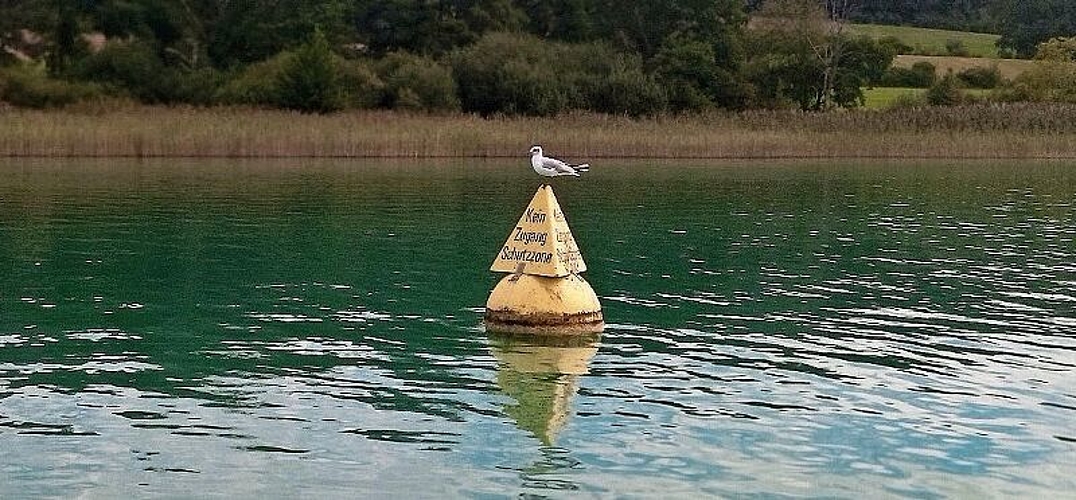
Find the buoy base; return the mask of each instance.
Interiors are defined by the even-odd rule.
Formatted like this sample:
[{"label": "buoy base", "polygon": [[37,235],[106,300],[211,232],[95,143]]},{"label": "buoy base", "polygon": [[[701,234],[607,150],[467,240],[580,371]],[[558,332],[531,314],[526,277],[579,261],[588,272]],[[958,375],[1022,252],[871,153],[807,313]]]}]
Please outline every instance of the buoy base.
[{"label": "buoy base", "polygon": [[486,305],[485,322],[487,331],[501,333],[525,335],[560,336],[600,333],[605,327],[600,304],[596,295],[588,283],[578,275],[554,278],[522,274],[513,274],[502,279],[493,290]]}]

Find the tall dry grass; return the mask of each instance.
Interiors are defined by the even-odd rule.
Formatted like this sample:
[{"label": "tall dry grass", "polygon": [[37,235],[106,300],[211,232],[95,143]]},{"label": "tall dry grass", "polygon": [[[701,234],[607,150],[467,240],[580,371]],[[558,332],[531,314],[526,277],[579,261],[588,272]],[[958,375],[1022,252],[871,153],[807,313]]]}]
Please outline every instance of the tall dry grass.
[{"label": "tall dry grass", "polygon": [[551,118],[483,118],[460,114],[437,116],[380,111],[365,111],[323,116],[277,111],[229,108],[172,108],[129,105],[113,109],[87,108],[58,111],[0,110],[0,156],[141,157],[504,157],[525,155],[531,143],[542,143],[554,154],[576,157],[747,158],[824,158],[828,157],[931,158],[1076,158],[1076,106],[1022,104],[878,111],[852,111],[817,114],[761,111],[636,120],[624,117],[580,114]]}]

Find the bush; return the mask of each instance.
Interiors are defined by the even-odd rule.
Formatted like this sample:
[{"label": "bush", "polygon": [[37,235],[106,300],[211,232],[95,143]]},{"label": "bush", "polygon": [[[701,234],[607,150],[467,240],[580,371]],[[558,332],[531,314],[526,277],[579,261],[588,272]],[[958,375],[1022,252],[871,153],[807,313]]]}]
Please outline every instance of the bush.
[{"label": "bush", "polygon": [[1076,37],[1057,37],[1041,43],[1038,45],[1034,59],[1040,61],[1066,62],[1071,63],[1076,62]]},{"label": "bush", "polygon": [[365,109],[374,108],[382,104],[385,99],[385,84],[368,63],[360,61],[347,61],[342,59],[337,61],[341,71],[341,83],[344,88],[346,107],[351,108]]},{"label": "bush", "polygon": [[383,82],[383,97],[382,104],[390,108],[433,111],[454,111],[460,109],[460,101],[456,94],[455,82],[450,69],[429,58],[412,55],[404,52],[396,52],[389,54],[377,63],[378,74]]},{"label": "bush", "polygon": [[665,91],[655,78],[645,72],[639,56],[623,54],[602,43],[574,44],[549,42],[530,35],[495,33],[485,36],[475,44],[452,54],[450,59],[459,87],[459,96],[463,110],[488,115],[496,113],[531,115],[553,115],[570,110],[577,109],[619,114],[638,115],[657,113],[666,108]]},{"label": "bush", "polygon": [[673,110],[679,111],[693,109],[707,109],[716,106],[706,90],[707,83],[713,80],[714,75],[708,74],[715,68],[713,64],[713,48],[707,44],[691,40],[672,39],[665,41],[655,59],[657,73],[662,82],[670,91],[670,105]]},{"label": "bush", "polygon": [[892,67],[887,70],[883,76],[880,83],[881,86],[892,87],[929,88],[936,82],[936,71],[934,65],[925,61],[921,61],[913,64],[910,68],[898,67]]},{"label": "bush", "polygon": [[950,106],[960,104],[964,101],[964,97],[959,87],[957,79],[950,70],[948,74],[928,89],[925,96],[927,103],[934,106]]},{"label": "bush", "polygon": [[913,53],[914,49],[913,47],[905,43],[895,36],[890,35],[879,39],[877,43],[881,46],[889,50],[893,55],[902,54],[909,54]]},{"label": "bush", "polygon": [[666,109],[667,99],[664,88],[651,76],[643,73],[641,68],[630,64],[625,66],[614,69],[607,77],[599,79],[599,84],[592,87],[588,107],[594,111],[613,114],[624,114],[633,116],[650,115],[659,113]]},{"label": "bush", "polygon": [[926,100],[924,95],[912,94],[900,94],[889,105],[889,109],[911,109],[920,108],[926,105]]},{"label": "bush", "polygon": [[1048,61],[1036,61],[1034,66],[1020,75],[1002,92],[1002,96],[1009,101],[1021,100],[1041,102],[1057,102],[1076,103],[1076,63]]},{"label": "bush", "polygon": [[111,43],[98,53],[87,56],[75,64],[70,71],[73,77],[99,83],[111,89],[113,93],[127,94],[145,103],[172,103],[211,104],[219,87],[224,83],[224,75],[211,68],[188,70],[166,66],[151,46],[145,43],[135,41],[126,43]]},{"label": "bush", "polygon": [[102,91],[98,86],[90,84],[76,83],[49,78],[42,68],[21,64],[0,70],[0,99],[16,106],[35,108],[44,108],[61,107],[81,101],[102,96]]},{"label": "bush", "polygon": [[459,87],[459,96],[463,110],[488,115],[497,113],[531,115],[553,115],[568,109],[568,93],[556,73],[565,69],[556,58],[555,43],[543,41],[535,36],[493,33],[485,36],[476,43],[452,54],[450,59]]},{"label": "bush", "polygon": [[316,30],[311,39],[296,50],[293,57],[285,62],[278,77],[277,103],[280,107],[304,112],[323,113],[338,111],[344,108],[346,101],[345,91],[339,66],[324,35]]},{"label": "bush", "polygon": [[104,49],[81,60],[72,67],[71,72],[77,78],[103,84],[117,91],[126,92],[144,102],[160,102],[169,100],[163,88],[168,82],[166,67],[150,46],[136,41],[127,43],[115,43],[107,45]]},{"label": "bush", "polygon": [[278,92],[279,81],[287,66],[291,64],[295,54],[288,52],[281,52],[270,59],[249,65],[219,88],[215,96],[215,100],[224,104],[266,106],[274,106],[279,101]]},{"label": "bush", "polygon": [[707,109],[722,105],[738,106],[728,101],[724,87],[730,80],[723,70],[715,64],[715,54],[712,45],[703,41],[673,36],[664,42],[655,58],[656,71],[661,82],[669,91],[669,105],[671,109],[677,111]]},{"label": "bush", "polygon": [[[285,72],[296,64],[296,52],[284,51],[267,60],[252,64],[233,76],[216,91],[213,101],[224,104],[275,107],[281,106],[282,100],[280,91]],[[343,108],[373,108],[382,104],[384,92],[384,84],[367,63],[360,61],[349,61],[333,55],[333,65],[337,68]]]},{"label": "bush", "polygon": [[971,54],[961,39],[950,39],[945,42],[946,53],[951,56],[967,57]]},{"label": "bush", "polygon": [[958,73],[957,76],[967,87],[982,89],[993,89],[998,87],[1002,81],[1002,77],[1000,71],[996,65],[989,67],[974,67],[968,68]]},{"label": "bush", "polygon": [[995,99],[1008,102],[1023,101],[1076,103],[1076,37],[1072,38],[1056,38],[1040,44],[1032,67],[994,93]]},{"label": "bush", "polygon": [[562,69],[558,76],[562,82],[569,107],[606,113],[636,116],[658,113],[664,110],[667,102],[664,90],[655,77],[644,72],[641,57],[635,54],[622,54],[608,45],[599,43],[583,44],[564,44],[553,46]]}]

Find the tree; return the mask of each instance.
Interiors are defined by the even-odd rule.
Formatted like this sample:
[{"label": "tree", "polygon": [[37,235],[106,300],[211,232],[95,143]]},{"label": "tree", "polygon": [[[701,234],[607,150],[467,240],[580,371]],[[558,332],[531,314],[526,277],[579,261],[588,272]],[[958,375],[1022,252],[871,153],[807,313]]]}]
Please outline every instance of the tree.
[{"label": "tree", "polygon": [[314,113],[327,113],[337,111],[344,107],[345,97],[339,68],[336,66],[331,49],[323,33],[317,29],[308,42],[299,47],[284,69],[279,82],[279,105],[285,108]]},{"label": "tree", "polygon": [[401,50],[426,55],[440,55],[474,42],[484,33],[492,31],[519,31],[526,22],[526,15],[509,0],[363,0],[356,3],[353,18],[355,29],[374,52],[380,54]]},{"label": "tree", "polygon": [[600,37],[606,39],[639,53],[648,60],[655,56],[669,37],[692,38],[713,43],[718,64],[732,63],[740,53],[743,29],[746,19],[742,0],[595,0],[598,12],[603,13],[598,19],[596,28]]},{"label": "tree", "polygon": [[638,55],[621,53],[605,43],[567,43],[543,40],[533,35],[521,34],[489,33],[473,45],[454,52],[450,57],[457,82],[463,110],[484,114],[553,115],[573,109],[585,109],[609,113],[638,115],[654,113],[664,109],[665,95],[653,77],[644,73],[642,61]]},{"label": "tree", "polygon": [[682,111],[706,109],[717,106],[732,107],[740,107],[746,104],[746,91],[737,76],[715,64],[716,57],[712,45],[693,38],[682,38],[674,36],[669,38],[655,57],[654,64],[659,80],[667,90],[670,108],[674,111]]},{"label": "tree", "polygon": [[812,50],[823,66],[823,77],[816,108],[823,110],[837,105],[834,94],[837,89],[838,67],[845,55],[846,46],[844,32],[847,20],[859,4],[857,0],[823,0],[823,6],[824,20],[821,38],[807,38]]},{"label": "tree", "polygon": [[51,2],[46,2],[30,0],[0,0],[0,62],[8,55],[9,51],[13,52],[17,50],[21,52],[27,49],[24,30],[28,30],[37,34],[45,34],[54,31],[56,11]]},{"label": "tree", "polygon": [[543,38],[577,42],[593,40],[596,36],[596,19],[601,18],[603,14],[596,11],[598,6],[593,0],[518,0],[517,2],[527,17],[527,27],[528,31]]},{"label": "tree", "polygon": [[1027,57],[1034,55],[1038,44],[1055,37],[1070,36],[1076,33],[1076,3],[1071,0],[996,0],[994,10],[998,23],[999,32],[1002,36],[998,46],[1010,49],[1020,56]]},{"label": "tree", "polygon": [[989,6],[995,0],[860,0],[861,6],[851,16],[855,21],[880,24],[907,25],[968,31],[990,31],[994,25]]},{"label": "tree", "polygon": [[1008,91],[1011,99],[1050,102],[1076,102],[1076,37],[1058,37],[1042,43],[1038,46],[1033,67],[1017,77]]},{"label": "tree", "polygon": [[950,106],[957,105],[963,102],[964,98],[962,93],[959,87],[957,79],[951,70],[947,74],[928,89],[925,95],[926,102],[933,106]]},{"label": "tree", "polygon": [[804,110],[825,110],[830,108],[856,106],[862,97],[861,87],[880,81],[895,55],[889,47],[863,37],[850,37],[843,32],[843,21],[852,3],[844,0],[825,3],[812,0],[774,0],[763,6],[752,22],[752,44],[757,49],[748,62],[747,71],[758,90],[758,95],[764,105],[779,106],[789,101]]},{"label": "tree", "polygon": [[595,0],[600,16],[595,18],[595,29],[599,38],[609,40],[623,50],[640,54],[645,64],[656,69],[659,79],[668,85],[670,103],[694,101],[729,108],[738,108],[746,105],[748,90],[741,73],[745,56],[743,46],[746,17],[742,0]]},{"label": "tree", "polygon": [[1071,37],[1058,37],[1039,44],[1034,59],[1040,61],[1047,61],[1065,63],[1076,63],[1076,36]]},{"label": "tree", "polygon": [[[303,43],[312,32],[319,29],[328,40],[336,40],[349,34],[349,27],[346,22],[349,5],[345,0],[230,0],[226,2],[217,2],[220,6],[213,19],[205,24],[208,52],[216,65],[226,67],[264,60],[283,50],[294,48]],[[212,12],[211,8],[202,6],[203,12]]]}]

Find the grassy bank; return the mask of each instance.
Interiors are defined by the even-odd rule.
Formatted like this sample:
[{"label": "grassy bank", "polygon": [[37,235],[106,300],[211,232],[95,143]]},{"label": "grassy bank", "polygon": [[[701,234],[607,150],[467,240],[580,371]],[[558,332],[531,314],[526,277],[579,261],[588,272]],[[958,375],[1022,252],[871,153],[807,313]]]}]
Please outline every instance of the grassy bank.
[{"label": "grassy bank", "polygon": [[619,157],[690,158],[822,158],[830,157],[929,158],[1076,158],[1076,106],[1044,105],[983,106],[972,107],[837,112],[818,114],[787,112],[755,112],[636,120],[620,117],[586,114],[552,118],[482,118],[466,115],[429,116],[382,112],[360,112],[323,116],[260,110],[225,108],[212,109],[137,107],[108,111],[36,111],[12,109],[0,111],[0,156],[101,157],[523,157],[532,143],[543,143],[551,153],[572,158]]}]

